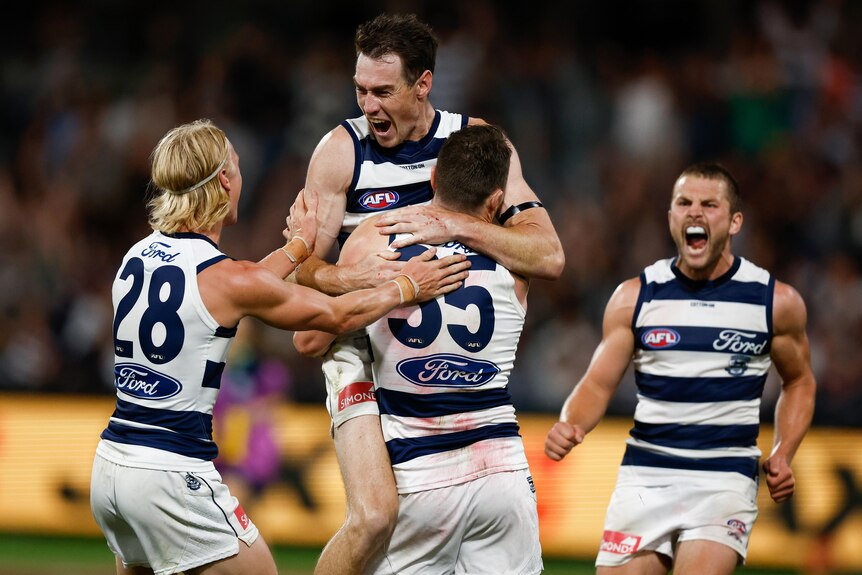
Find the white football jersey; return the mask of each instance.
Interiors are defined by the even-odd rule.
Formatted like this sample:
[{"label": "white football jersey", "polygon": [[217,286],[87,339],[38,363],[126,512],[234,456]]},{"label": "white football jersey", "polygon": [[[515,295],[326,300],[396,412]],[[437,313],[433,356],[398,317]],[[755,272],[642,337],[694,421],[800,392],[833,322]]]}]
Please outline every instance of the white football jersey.
[{"label": "white football jersey", "polygon": [[[397,309],[368,327],[381,424],[400,493],[414,492],[461,483],[493,473],[528,468],[515,412],[507,386],[526,312],[517,298],[511,273],[494,261],[457,242],[437,246],[437,258],[462,252],[473,262],[468,277],[460,289],[422,304]],[[404,261],[424,251],[428,246],[417,245],[398,249]]]},{"label": "white football jersey", "polygon": [[406,141],[393,148],[384,148],[378,144],[371,133],[367,118],[363,116],[343,121],[341,125],[347,130],[353,140],[355,152],[354,174],[347,192],[345,211],[341,233],[338,239],[341,246],[352,231],[365,219],[381,212],[411,205],[421,205],[429,203],[434,194],[430,184],[430,175],[442,146],[450,135],[464,127],[470,118],[459,114],[436,110],[434,120],[428,134],[418,141]]},{"label": "white football jersey", "polygon": [[634,369],[638,392],[638,403],[623,465],[740,473],[750,478],[757,477],[759,452],[756,442],[758,436],[760,401],[771,360],[773,279],[768,272],[737,255],[730,270],[715,280],[695,281],[682,275],[672,259],[662,260],[646,268],[641,276],[641,287],[633,322],[635,341]]},{"label": "white football jersey", "polygon": [[208,470],[218,453],[212,434],[212,411],[219,389],[228,349],[237,329],[220,327],[204,306],[198,289],[197,274],[209,266],[227,258],[208,237],[191,233],[165,234],[154,232],[134,245],[127,253],[115,278],[112,290],[114,309],[113,333],[115,356],[114,376],[117,393],[116,407],[96,452],[107,459],[126,466],[171,470]]}]

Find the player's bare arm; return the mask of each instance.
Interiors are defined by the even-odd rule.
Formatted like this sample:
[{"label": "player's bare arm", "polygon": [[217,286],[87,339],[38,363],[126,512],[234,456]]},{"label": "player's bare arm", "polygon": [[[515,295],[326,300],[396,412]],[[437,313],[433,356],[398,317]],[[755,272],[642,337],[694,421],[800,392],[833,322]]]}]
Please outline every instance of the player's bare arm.
[{"label": "player's bare arm", "polygon": [[397,276],[405,263],[395,261],[398,255],[390,253],[370,254],[362,264],[351,266],[337,266],[327,263],[325,259],[335,243],[341,228],[346,208],[346,193],[353,177],[354,151],[352,139],[344,127],[338,126],[322,139],[315,150],[310,161],[304,189],[314,191],[318,197],[317,219],[318,224],[314,255],[305,262],[296,275],[297,282],[332,295],[337,295],[360,289],[372,287]]},{"label": "player's bare arm", "polygon": [[771,358],[782,381],[782,390],[776,406],[773,447],[770,455],[763,463],[768,488],[774,501],[781,502],[789,498],[795,490],[795,481],[790,464],[811,423],[814,408],[816,383],[810,364],[810,353],[806,330],[807,314],[805,304],[798,292],[790,286],[776,281],[773,305],[773,319],[774,333],[771,345]]},{"label": "player's bare arm", "polygon": [[282,281],[260,265],[250,262],[225,260],[203,271],[199,277],[201,295],[207,308],[220,325],[233,326],[245,315],[256,317],[268,324],[282,329],[293,330],[311,328],[338,334],[349,332],[367,325],[403,303],[427,299],[456,290],[467,276],[469,263],[463,255],[456,255],[436,260],[432,249],[411,259],[403,268],[404,278],[400,281],[388,281],[376,288],[356,291],[333,298],[312,289]]},{"label": "player's bare arm", "polygon": [[640,278],[633,278],[624,282],[617,288],[607,304],[603,320],[603,338],[594,353],[587,371],[564,403],[559,421],[553,426],[546,439],[545,454],[553,460],[560,461],[577,445],[583,442],[585,436],[599,423],[631,360],[634,350],[634,337],[631,326],[640,286]]},{"label": "player's bare arm", "polygon": [[[374,221],[381,216],[376,216],[363,221],[353,232],[345,243],[341,251],[338,262],[338,266],[348,266],[355,265],[361,262],[370,254],[386,251],[388,239],[378,234]],[[294,344],[298,352],[309,357],[318,357],[324,355],[335,338],[334,334],[315,330],[295,332],[293,339]],[[431,297],[423,297],[423,301]]]},{"label": "player's bare arm", "polygon": [[[436,206],[414,206],[384,215],[378,220],[379,232],[385,235],[393,233],[412,233],[414,237],[394,243],[392,247],[399,248],[415,243],[441,243],[452,240],[457,240],[491,257],[516,274],[531,278],[546,279],[557,279],[562,272],[565,260],[561,244],[547,211],[540,207],[522,210],[510,218],[501,226],[483,221],[467,214],[453,212]],[[539,199],[524,179],[517,151],[513,147],[506,193],[504,212],[512,206],[529,205]],[[471,118],[468,124],[485,124],[481,119]]]}]

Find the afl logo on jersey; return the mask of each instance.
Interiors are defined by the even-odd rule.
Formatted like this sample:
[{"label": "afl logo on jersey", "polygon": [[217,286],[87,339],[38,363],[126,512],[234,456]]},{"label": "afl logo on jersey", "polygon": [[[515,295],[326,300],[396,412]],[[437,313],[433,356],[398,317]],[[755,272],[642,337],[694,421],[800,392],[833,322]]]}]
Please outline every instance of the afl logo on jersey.
[{"label": "afl logo on jersey", "polygon": [[655,328],[645,332],[642,336],[642,342],[646,347],[654,349],[661,349],[673,347],[680,341],[680,337],[679,333],[672,329],[666,328]]},{"label": "afl logo on jersey", "polygon": [[115,365],[115,385],[117,389],[132,396],[144,399],[161,400],[175,396],[181,391],[182,385],[176,380],[168,376],[137,364],[123,363]]},{"label": "afl logo on jersey", "polygon": [[434,354],[434,355],[403,360],[396,365],[397,372],[406,379],[419,386],[448,387],[478,387],[492,380],[501,371],[497,365],[489,361],[473,359],[453,354]]},{"label": "afl logo on jersey", "polygon": [[399,195],[393,191],[372,191],[364,194],[359,201],[360,205],[368,209],[375,210],[380,210],[392,207],[398,203],[399,199]]}]

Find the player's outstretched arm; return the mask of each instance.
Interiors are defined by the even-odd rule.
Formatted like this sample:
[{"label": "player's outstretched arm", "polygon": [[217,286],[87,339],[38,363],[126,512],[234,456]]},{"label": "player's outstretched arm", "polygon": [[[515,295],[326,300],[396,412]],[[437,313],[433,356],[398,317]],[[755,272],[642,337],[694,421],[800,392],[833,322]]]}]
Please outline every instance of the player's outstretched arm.
[{"label": "player's outstretched arm", "polygon": [[771,345],[771,358],[782,380],[782,389],[776,406],[774,438],[772,451],[762,465],[771,497],[776,502],[781,502],[791,497],[795,489],[795,481],[790,464],[810,425],[814,409],[816,384],[810,363],[810,353],[806,330],[807,314],[804,302],[798,292],[790,286],[776,281],[773,305],[773,319],[774,333]]},{"label": "player's outstretched arm", "polygon": [[623,283],[617,288],[607,304],[603,321],[603,338],[594,353],[587,371],[566,400],[561,411],[560,421],[553,426],[546,439],[545,452],[550,459],[560,461],[599,423],[631,360],[634,349],[634,338],[631,328],[631,324],[640,286],[640,279],[634,278]]},{"label": "player's outstretched arm", "polygon": [[353,141],[344,127],[338,126],[321,140],[310,159],[305,188],[315,192],[318,197],[317,219],[318,223],[314,254],[301,266],[296,275],[297,282],[331,295],[340,295],[354,290],[372,287],[397,276],[405,262],[396,261],[398,256],[390,252],[372,254],[360,264],[348,266],[335,266],[325,261],[335,243],[341,228],[346,208],[346,192],[351,182],[355,163]]},{"label": "player's outstretched arm", "polygon": [[[501,226],[483,221],[466,214],[453,212],[436,206],[419,206],[406,208],[382,215],[377,221],[380,234],[410,233],[414,236],[392,243],[395,249],[415,243],[426,243],[437,244],[453,240],[463,243],[489,256],[514,273],[525,277],[543,279],[556,279],[561,275],[565,261],[562,246],[547,211],[544,207],[526,208],[539,200],[536,195],[524,179],[517,151],[513,148],[506,190],[506,204],[503,213],[512,206],[521,206],[525,208],[513,215]],[[485,123],[479,119],[471,118],[470,124]]]},{"label": "player's outstretched arm", "polygon": [[211,314],[222,326],[234,326],[244,316],[253,316],[272,326],[289,330],[316,329],[338,334],[349,332],[369,324],[401,304],[414,302],[444,294],[457,289],[465,278],[470,264],[463,255],[455,255],[435,260],[433,248],[413,258],[404,266],[402,274],[376,288],[361,290],[333,298],[312,289],[285,282],[257,263],[224,261],[209,267],[200,274],[199,281],[202,297]]}]

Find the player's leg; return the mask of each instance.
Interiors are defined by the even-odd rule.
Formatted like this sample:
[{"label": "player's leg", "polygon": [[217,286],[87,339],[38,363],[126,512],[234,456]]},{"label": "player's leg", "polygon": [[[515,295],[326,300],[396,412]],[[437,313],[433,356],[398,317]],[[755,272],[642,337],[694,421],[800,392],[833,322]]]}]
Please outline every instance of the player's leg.
[{"label": "player's leg", "polygon": [[239,551],[236,555],[196,568],[186,570],[185,575],[243,575],[252,573],[256,575],[277,575],[277,569],[271,551],[263,538],[259,536],[250,546],[240,541]]},{"label": "player's leg", "polygon": [[739,556],[735,550],[721,543],[707,540],[690,540],[679,543],[674,568],[674,575],[729,575],[733,573],[739,563]]},{"label": "player's leg", "polygon": [[388,542],[398,516],[398,498],[390,461],[380,426],[379,411],[373,388],[373,377],[368,339],[364,332],[341,335],[324,358],[323,367],[327,389],[327,408],[332,419],[334,444],[346,494],[346,521],[325,547],[315,569],[315,575],[349,575],[362,573],[371,558]]},{"label": "player's leg", "polygon": [[334,442],[346,494],[346,519],[342,526],[325,547],[314,571],[315,575],[349,575],[362,573],[369,561],[388,541],[394,528],[398,513],[398,500],[394,477],[380,426],[379,416],[363,415],[346,421],[335,431]]},{"label": "player's leg", "polygon": [[627,563],[617,566],[597,566],[596,575],[666,575],[672,567],[672,563],[671,558],[663,554],[650,551],[639,553],[631,558]]},{"label": "player's leg", "polygon": [[674,575],[729,575],[745,560],[751,531],[757,517],[756,503],[757,485],[754,480],[737,473],[725,473],[712,478],[713,473],[702,477],[692,477],[686,484],[687,491],[685,504],[687,519],[686,526],[679,534],[674,563]]},{"label": "player's leg", "polygon": [[668,509],[678,510],[685,502],[683,495],[671,479],[668,470],[632,467],[623,465],[619,469],[617,483],[608,506],[600,548],[596,558],[597,575],[665,575],[670,571],[673,561],[677,534],[686,518],[682,512],[669,513]]}]

